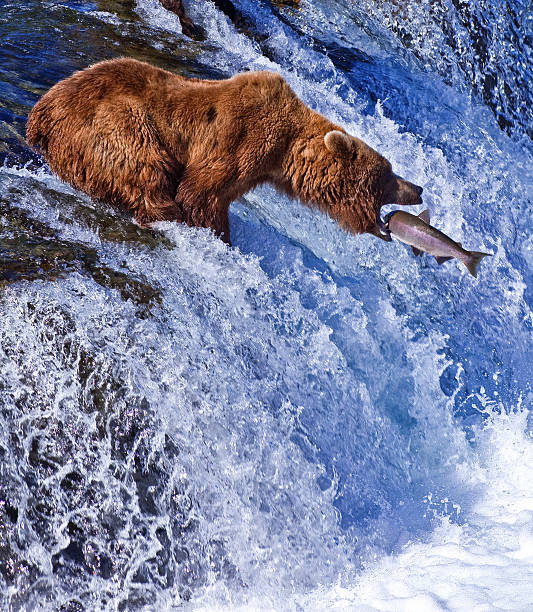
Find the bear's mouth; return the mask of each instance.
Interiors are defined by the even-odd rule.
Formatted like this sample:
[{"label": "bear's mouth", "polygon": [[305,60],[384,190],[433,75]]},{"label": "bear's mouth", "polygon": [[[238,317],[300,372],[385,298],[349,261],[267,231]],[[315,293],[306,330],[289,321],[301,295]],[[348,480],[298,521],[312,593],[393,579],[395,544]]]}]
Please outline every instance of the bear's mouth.
[{"label": "bear's mouth", "polygon": [[378,212],[376,216],[376,225],[381,232],[384,233],[388,232],[388,214],[383,220],[380,213]]},{"label": "bear's mouth", "polygon": [[379,237],[386,241],[391,241],[392,239],[390,234],[390,230],[388,228],[388,219],[389,215],[386,216],[385,220],[381,219],[381,214],[379,208],[376,213],[375,231],[373,233]]}]

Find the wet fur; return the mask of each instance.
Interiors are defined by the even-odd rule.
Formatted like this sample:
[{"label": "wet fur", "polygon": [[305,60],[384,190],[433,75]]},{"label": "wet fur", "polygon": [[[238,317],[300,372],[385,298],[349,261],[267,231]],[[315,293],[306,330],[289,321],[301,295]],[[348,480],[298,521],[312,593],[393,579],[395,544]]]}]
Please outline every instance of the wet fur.
[{"label": "wet fur", "polygon": [[[408,183],[393,177],[389,162],[361,141],[343,134],[343,130],[302,103],[280,75],[268,72],[243,73],[222,81],[189,79],[132,59],[116,59],[96,64],[60,82],[41,98],[30,113],[27,126],[27,142],[41,150],[53,171],[61,178],[93,197],[130,210],[141,224],[161,220],[173,220],[210,228],[229,242],[228,208],[231,202],[262,183],[269,183],[290,196],[322,210],[354,233],[373,231],[377,211],[382,204],[400,200]],[[323,138],[333,130],[338,131],[327,147]]]}]

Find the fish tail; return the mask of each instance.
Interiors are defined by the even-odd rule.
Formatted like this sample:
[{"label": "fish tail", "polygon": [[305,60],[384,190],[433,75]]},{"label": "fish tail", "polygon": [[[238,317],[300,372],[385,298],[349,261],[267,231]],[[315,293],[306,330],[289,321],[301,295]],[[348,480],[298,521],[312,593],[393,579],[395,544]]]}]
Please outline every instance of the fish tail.
[{"label": "fish tail", "polygon": [[468,251],[468,256],[463,259],[463,262],[471,274],[475,277],[477,277],[477,269],[481,259],[487,256],[491,256],[492,254],[474,251]]}]

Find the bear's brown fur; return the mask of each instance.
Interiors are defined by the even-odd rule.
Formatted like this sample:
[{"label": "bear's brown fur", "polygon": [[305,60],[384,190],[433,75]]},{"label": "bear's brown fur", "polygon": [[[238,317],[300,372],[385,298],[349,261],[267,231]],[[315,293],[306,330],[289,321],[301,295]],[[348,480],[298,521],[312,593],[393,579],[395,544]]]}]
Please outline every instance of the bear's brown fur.
[{"label": "bear's brown fur", "polygon": [[161,5],[166,9],[175,13],[178,17],[184,34],[194,39],[201,40],[205,39],[205,32],[199,27],[195,25],[187,15],[183,6],[182,0],[160,0]]},{"label": "bear's brown fur", "polygon": [[211,228],[229,242],[228,208],[231,202],[262,183],[270,183],[283,192],[323,211],[354,233],[369,232],[386,239],[379,229],[379,209],[384,203],[419,204],[422,189],[394,175],[389,162],[375,151],[302,103],[280,75],[269,72],[248,72],[220,81],[188,79],[132,59],[116,59],[96,64],[58,83],[38,101],[28,117],[27,136],[29,143],[40,148],[52,169],[60,177],[91,196],[131,210],[139,222],[144,224],[158,220],[177,220],[193,225]]},{"label": "bear's brown fur", "polygon": [[[203,29],[193,23],[186,13],[182,0],[160,0],[161,5],[166,9],[175,13],[178,17],[180,21],[183,33],[191,38],[199,40],[205,39],[205,33]],[[227,16],[238,29],[247,28],[250,24],[249,20],[237,9],[231,0],[212,0],[218,9]],[[300,0],[272,0],[272,3],[280,8],[287,6],[298,9]]]}]

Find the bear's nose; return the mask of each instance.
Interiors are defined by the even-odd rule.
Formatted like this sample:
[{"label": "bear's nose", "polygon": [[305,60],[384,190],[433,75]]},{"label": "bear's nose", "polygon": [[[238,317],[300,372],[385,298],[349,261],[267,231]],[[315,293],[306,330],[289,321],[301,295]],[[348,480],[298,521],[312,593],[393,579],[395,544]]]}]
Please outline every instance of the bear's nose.
[{"label": "bear's nose", "polygon": [[423,187],[417,186],[416,185],[417,195],[420,196],[421,196],[423,191]]}]

